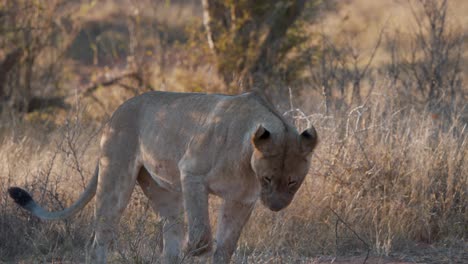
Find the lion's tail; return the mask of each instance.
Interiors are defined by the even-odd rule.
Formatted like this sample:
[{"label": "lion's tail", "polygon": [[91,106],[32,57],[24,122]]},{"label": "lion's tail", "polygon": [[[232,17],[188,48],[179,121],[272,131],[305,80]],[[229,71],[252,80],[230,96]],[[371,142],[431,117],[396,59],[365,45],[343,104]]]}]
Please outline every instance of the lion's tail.
[{"label": "lion's tail", "polygon": [[86,206],[89,202],[94,196],[96,192],[98,179],[99,170],[98,166],[97,166],[93,177],[88,185],[77,201],[72,205],[65,209],[60,211],[50,212],[46,210],[36,203],[28,192],[21,188],[17,187],[12,187],[8,189],[8,191],[11,197],[16,203],[36,216],[42,219],[47,220],[59,220],[67,218],[75,214]]}]

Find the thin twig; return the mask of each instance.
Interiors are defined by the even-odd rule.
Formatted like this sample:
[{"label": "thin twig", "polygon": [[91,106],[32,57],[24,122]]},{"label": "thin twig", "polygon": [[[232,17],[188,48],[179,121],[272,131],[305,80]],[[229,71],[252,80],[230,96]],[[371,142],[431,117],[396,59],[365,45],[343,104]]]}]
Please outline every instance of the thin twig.
[{"label": "thin twig", "polygon": [[368,243],[358,235],[356,231],[350,227],[350,225],[345,222],[330,206],[329,208],[332,212],[337,218],[337,219],[345,225],[360,241],[366,246],[367,252],[366,256],[363,262],[363,264],[365,264],[369,256],[370,252],[370,247]]}]

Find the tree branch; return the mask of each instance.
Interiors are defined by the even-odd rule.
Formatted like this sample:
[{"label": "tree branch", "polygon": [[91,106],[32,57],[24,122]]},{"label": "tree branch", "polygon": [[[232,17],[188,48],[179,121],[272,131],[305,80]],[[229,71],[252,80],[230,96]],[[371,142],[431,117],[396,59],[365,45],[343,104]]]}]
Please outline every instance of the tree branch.
[{"label": "tree branch", "polygon": [[108,78],[105,78],[102,80],[92,83],[86,87],[85,87],[81,93],[84,96],[88,96],[100,87],[103,86],[109,86],[117,83],[123,79],[127,78],[131,78],[138,79],[138,73],[135,71],[125,71],[123,72]]}]

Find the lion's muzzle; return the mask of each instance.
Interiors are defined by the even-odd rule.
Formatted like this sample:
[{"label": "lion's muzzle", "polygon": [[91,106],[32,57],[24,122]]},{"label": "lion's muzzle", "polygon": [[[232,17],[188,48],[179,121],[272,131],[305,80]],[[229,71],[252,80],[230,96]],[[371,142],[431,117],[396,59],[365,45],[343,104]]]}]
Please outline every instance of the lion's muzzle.
[{"label": "lion's muzzle", "polygon": [[261,198],[262,204],[272,211],[277,212],[285,208],[291,203],[293,196],[289,194],[279,194],[271,193],[273,194],[266,195],[262,195]]}]

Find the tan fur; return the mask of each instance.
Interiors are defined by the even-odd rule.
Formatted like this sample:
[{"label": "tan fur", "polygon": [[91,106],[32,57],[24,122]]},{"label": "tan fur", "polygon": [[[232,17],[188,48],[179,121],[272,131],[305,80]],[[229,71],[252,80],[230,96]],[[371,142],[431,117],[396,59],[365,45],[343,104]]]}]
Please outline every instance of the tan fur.
[{"label": "tan fur", "polygon": [[[246,94],[235,96],[161,92],[149,92],[131,99],[117,109],[103,132],[101,143],[102,152],[96,174],[92,182],[97,182],[96,188],[95,231],[96,262],[105,263],[107,250],[113,238],[119,219],[129,200],[134,187],[137,182],[150,200],[155,211],[167,219],[164,229],[164,241],[163,254],[166,263],[178,263],[182,254],[199,255],[209,251],[215,245],[213,263],[228,263],[234,251],[243,226],[247,221],[258,198],[271,210],[278,211],[289,205],[295,193],[303,181],[309,167],[311,153],[317,142],[315,129],[310,128],[299,135],[293,127],[287,124],[271,105],[255,94]],[[225,200],[219,213],[216,243],[212,243],[208,212],[208,194],[216,195]],[[95,192],[89,191],[73,207],[80,209],[87,203]],[[41,217],[47,218],[49,212],[41,211],[35,203],[26,208]],[[183,254],[181,248],[184,234],[184,212],[187,231]]]}]

